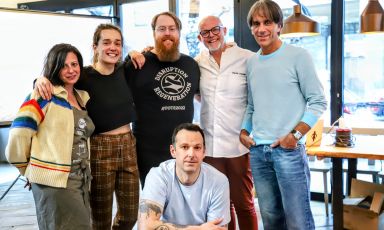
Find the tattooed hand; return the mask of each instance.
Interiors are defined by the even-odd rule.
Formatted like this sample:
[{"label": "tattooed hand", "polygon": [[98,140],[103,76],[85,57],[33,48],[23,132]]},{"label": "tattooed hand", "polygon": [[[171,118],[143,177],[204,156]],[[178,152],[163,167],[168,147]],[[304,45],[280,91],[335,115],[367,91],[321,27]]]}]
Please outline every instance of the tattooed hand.
[{"label": "tattooed hand", "polygon": [[227,230],[227,226],[219,226],[223,219],[217,219],[203,224],[199,226],[184,226],[176,225],[172,223],[166,223],[160,220],[162,215],[163,211],[162,205],[152,201],[148,200],[140,200],[139,206],[138,221],[138,229],[141,230],[179,230],[183,229],[188,230]]}]

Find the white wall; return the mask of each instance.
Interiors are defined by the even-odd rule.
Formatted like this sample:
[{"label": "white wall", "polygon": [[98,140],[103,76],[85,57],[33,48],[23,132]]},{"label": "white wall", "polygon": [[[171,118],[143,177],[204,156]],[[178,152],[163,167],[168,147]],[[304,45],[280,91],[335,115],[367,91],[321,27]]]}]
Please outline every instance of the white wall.
[{"label": "white wall", "polygon": [[52,46],[58,43],[69,43],[77,47],[80,51],[84,60],[84,65],[89,65],[93,56],[92,45],[92,40],[93,34],[97,26],[101,23],[111,23],[111,18],[48,13],[29,11],[19,11],[7,9],[0,9],[0,71],[0,121],[13,121],[18,109],[27,96],[32,90],[32,83],[35,78],[41,75],[45,57]]}]

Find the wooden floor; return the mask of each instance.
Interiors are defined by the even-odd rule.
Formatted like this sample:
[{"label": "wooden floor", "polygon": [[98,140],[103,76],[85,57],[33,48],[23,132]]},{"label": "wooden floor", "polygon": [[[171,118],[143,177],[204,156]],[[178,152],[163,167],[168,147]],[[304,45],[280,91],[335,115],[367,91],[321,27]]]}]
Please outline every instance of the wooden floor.
[{"label": "wooden floor", "polygon": [[[35,213],[35,207],[32,194],[33,193],[23,188],[25,183],[25,182],[19,179],[8,193],[0,202],[0,230],[6,230],[10,229],[15,230],[33,230],[38,229]],[[324,203],[318,202],[311,202],[311,206],[315,221],[316,229],[323,230],[332,229],[332,217],[326,217],[325,212]],[[18,175],[18,171],[10,165],[0,163],[0,196],[4,193]],[[256,198],[256,205],[259,223],[259,230],[263,230],[261,219]]]},{"label": "wooden floor", "polygon": [[[35,212],[35,207],[33,199],[32,192],[31,192],[24,188],[25,181],[19,179],[12,188],[7,194],[0,202],[0,229],[3,230],[13,229],[14,230],[27,230],[38,229],[36,217]],[[16,178],[18,175],[18,171],[10,165],[0,164],[0,195],[4,195],[3,194]]]}]

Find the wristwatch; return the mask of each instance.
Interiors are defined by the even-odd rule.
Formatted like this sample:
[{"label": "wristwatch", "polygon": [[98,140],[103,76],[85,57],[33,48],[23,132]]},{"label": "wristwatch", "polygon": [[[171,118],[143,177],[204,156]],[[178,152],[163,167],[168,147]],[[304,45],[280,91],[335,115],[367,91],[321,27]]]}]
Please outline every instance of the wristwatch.
[{"label": "wristwatch", "polygon": [[297,141],[301,139],[303,135],[300,131],[294,129],[289,133],[292,133],[294,137]]}]

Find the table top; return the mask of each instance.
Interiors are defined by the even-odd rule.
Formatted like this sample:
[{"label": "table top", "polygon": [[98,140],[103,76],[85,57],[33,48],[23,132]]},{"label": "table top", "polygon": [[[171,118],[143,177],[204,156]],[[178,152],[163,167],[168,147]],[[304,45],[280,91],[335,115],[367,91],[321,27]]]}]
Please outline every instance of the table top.
[{"label": "table top", "polygon": [[322,157],[352,158],[364,158],[369,159],[384,160],[384,135],[377,136],[355,135],[355,145],[352,147],[336,147],[333,143],[333,138],[328,135],[323,135],[323,139],[320,146],[315,146],[307,147],[307,154]]}]

